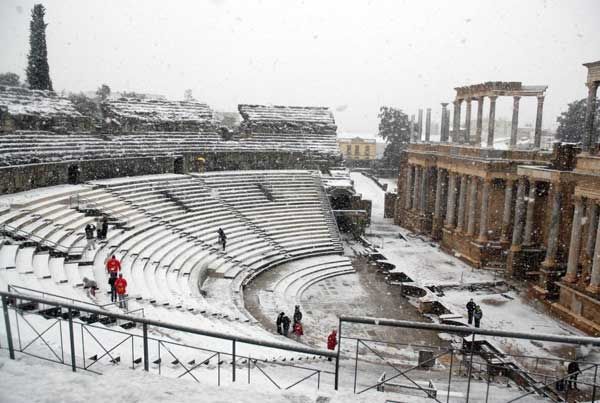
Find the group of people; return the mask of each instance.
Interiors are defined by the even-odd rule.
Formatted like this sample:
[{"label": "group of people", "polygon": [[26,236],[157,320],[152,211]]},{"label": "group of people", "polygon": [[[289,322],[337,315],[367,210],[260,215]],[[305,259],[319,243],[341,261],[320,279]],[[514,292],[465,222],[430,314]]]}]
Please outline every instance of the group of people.
[{"label": "group of people", "polygon": [[118,300],[119,306],[123,309],[127,309],[127,301],[126,297],[127,289],[127,282],[122,273],[120,273],[121,269],[121,265],[119,260],[113,255],[106,263],[106,268],[109,275],[108,283],[110,286],[111,298],[111,302],[117,302]]},{"label": "group of people", "polygon": [[473,301],[471,298],[470,301],[466,305],[467,312],[468,316],[468,324],[471,325],[474,323],[475,328],[479,328],[483,314],[480,306]]},{"label": "group of people", "polygon": [[[277,329],[277,333],[288,337],[291,323],[290,318],[282,311],[278,316],[276,322]],[[295,309],[293,316],[293,320],[292,333],[299,339],[303,334],[303,327],[301,321],[303,316],[299,306],[296,304]]]},{"label": "group of people", "polygon": [[96,239],[101,240],[105,240],[107,236],[108,230],[108,222],[107,217],[104,216],[101,220],[98,229],[93,223],[88,223],[85,228],[85,234],[87,243],[84,251],[91,250],[95,250],[95,243]]}]

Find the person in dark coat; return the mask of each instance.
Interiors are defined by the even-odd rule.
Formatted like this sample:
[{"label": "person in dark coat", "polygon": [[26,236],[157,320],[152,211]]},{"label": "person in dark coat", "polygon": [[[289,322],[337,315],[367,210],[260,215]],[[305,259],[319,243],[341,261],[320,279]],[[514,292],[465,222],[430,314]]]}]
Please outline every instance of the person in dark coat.
[{"label": "person in dark coat", "polygon": [[476,306],[476,305],[471,297],[469,302],[466,305],[466,307],[468,315],[468,324],[471,325],[473,321],[473,316]]},{"label": "person in dark coat", "polygon": [[480,322],[482,318],[482,311],[480,306],[478,305],[476,305],[476,307],[474,311],[474,319],[475,327],[478,328],[480,327]]},{"label": "person in dark coat", "polygon": [[282,334],[282,320],[284,316],[284,314],[282,311],[278,316],[276,321],[277,331],[278,334]]},{"label": "person in dark coat", "polygon": [[227,238],[222,228],[220,228],[218,229],[219,241],[222,245],[223,252],[225,250],[226,246],[226,242]]},{"label": "person in dark coat", "polygon": [[296,305],[293,317],[293,323],[295,324],[299,322],[301,322],[303,316],[300,310],[300,309],[299,305]]},{"label": "person in dark coat", "polygon": [[284,315],[282,319],[282,327],[283,335],[287,337],[289,332],[290,324],[290,320],[288,316],[286,315]]},{"label": "person in dark coat", "polygon": [[103,240],[107,238],[108,226],[108,221],[106,217],[103,217],[102,221],[101,222],[100,229],[98,232],[98,238]]},{"label": "person in dark coat", "polygon": [[568,376],[567,387],[570,389],[577,389],[577,378],[580,372],[580,368],[577,362],[573,361],[569,363],[567,368],[568,372]]}]

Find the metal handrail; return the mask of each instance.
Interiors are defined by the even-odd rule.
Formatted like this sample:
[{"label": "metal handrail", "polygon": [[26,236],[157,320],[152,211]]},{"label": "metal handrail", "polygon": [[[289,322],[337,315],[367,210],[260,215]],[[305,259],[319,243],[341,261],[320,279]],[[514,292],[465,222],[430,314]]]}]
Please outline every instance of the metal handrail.
[{"label": "metal handrail", "polygon": [[[25,287],[14,285],[8,284],[8,291],[15,290],[21,295],[25,295],[18,290],[23,290],[36,293],[42,295],[42,297],[47,296],[58,298],[64,300],[71,301],[74,305],[76,302],[101,308],[105,308],[112,305],[119,306],[120,302],[118,301],[107,303],[101,305],[86,301],[80,300],[70,297],[65,297],[60,295],[38,290],[33,289]],[[144,308],[140,308],[133,310],[127,310],[126,313],[132,313],[141,312],[143,318],[145,315]],[[127,302],[133,299],[128,296],[123,300]]]},{"label": "metal handrail", "polygon": [[333,358],[337,358],[337,354],[329,350],[319,349],[301,346],[291,345],[279,342],[261,340],[256,338],[235,335],[227,333],[201,329],[152,319],[138,317],[122,313],[105,311],[98,309],[83,307],[71,304],[52,301],[32,296],[25,296],[4,291],[0,291],[0,297],[2,297],[3,303],[7,303],[7,300],[17,298],[52,306],[95,314],[133,322],[148,326],[160,327],[173,330],[185,332],[202,336],[205,336],[264,347],[268,347],[278,349]]},{"label": "metal handrail", "polygon": [[41,237],[30,232],[12,226],[5,223],[0,223],[0,231],[9,233],[13,236],[18,236],[27,238],[36,242],[42,245],[51,247],[59,252],[63,252],[69,254],[70,251],[75,251],[79,250],[80,253],[73,252],[74,255],[78,255],[82,254],[86,247],[66,246],[50,240],[44,237]]},{"label": "metal handrail", "polygon": [[79,207],[80,203],[84,203],[91,206],[99,211],[106,212],[112,217],[124,222],[127,222],[127,217],[120,213],[110,208],[104,207],[100,208],[99,204],[96,202],[85,198],[81,198],[78,193],[77,195],[71,196],[69,202],[71,206],[74,204],[72,200],[75,199],[77,207]]}]

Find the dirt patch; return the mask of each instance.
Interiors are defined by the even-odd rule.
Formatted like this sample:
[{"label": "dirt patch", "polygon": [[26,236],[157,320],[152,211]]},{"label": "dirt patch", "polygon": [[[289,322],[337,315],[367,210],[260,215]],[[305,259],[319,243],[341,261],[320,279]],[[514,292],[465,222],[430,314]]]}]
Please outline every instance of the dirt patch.
[{"label": "dirt patch", "polygon": [[482,304],[494,306],[501,306],[507,303],[509,301],[505,300],[502,300],[490,298],[485,298],[480,301]]}]

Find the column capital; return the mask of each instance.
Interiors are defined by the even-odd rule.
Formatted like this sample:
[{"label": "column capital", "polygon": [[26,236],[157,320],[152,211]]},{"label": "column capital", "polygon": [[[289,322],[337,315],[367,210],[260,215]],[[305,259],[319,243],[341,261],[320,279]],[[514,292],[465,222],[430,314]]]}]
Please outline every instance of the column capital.
[{"label": "column capital", "polygon": [[465,100],[462,98],[457,98],[452,102],[455,104],[459,105]]},{"label": "column capital", "polygon": [[543,103],[545,99],[545,95],[537,95],[537,99],[538,103]]},{"label": "column capital", "polygon": [[585,83],[586,87],[588,87],[589,90],[594,92],[598,89],[600,85],[600,81],[590,81],[592,82],[587,82]]},{"label": "column capital", "polygon": [[514,95],[513,98],[513,100],[518,102],[521,98],[521,96],[519,95]]},{"label": "column capital", "polygon": [[441,105],[443,108],[447,108],[447,105],[450,103],[446,102],[442,102]]},{"label": "column capital", "polygon": [[495,103],[498,97],[497,95],[491,95],[487,97],[490,99],[490,102]]}]

